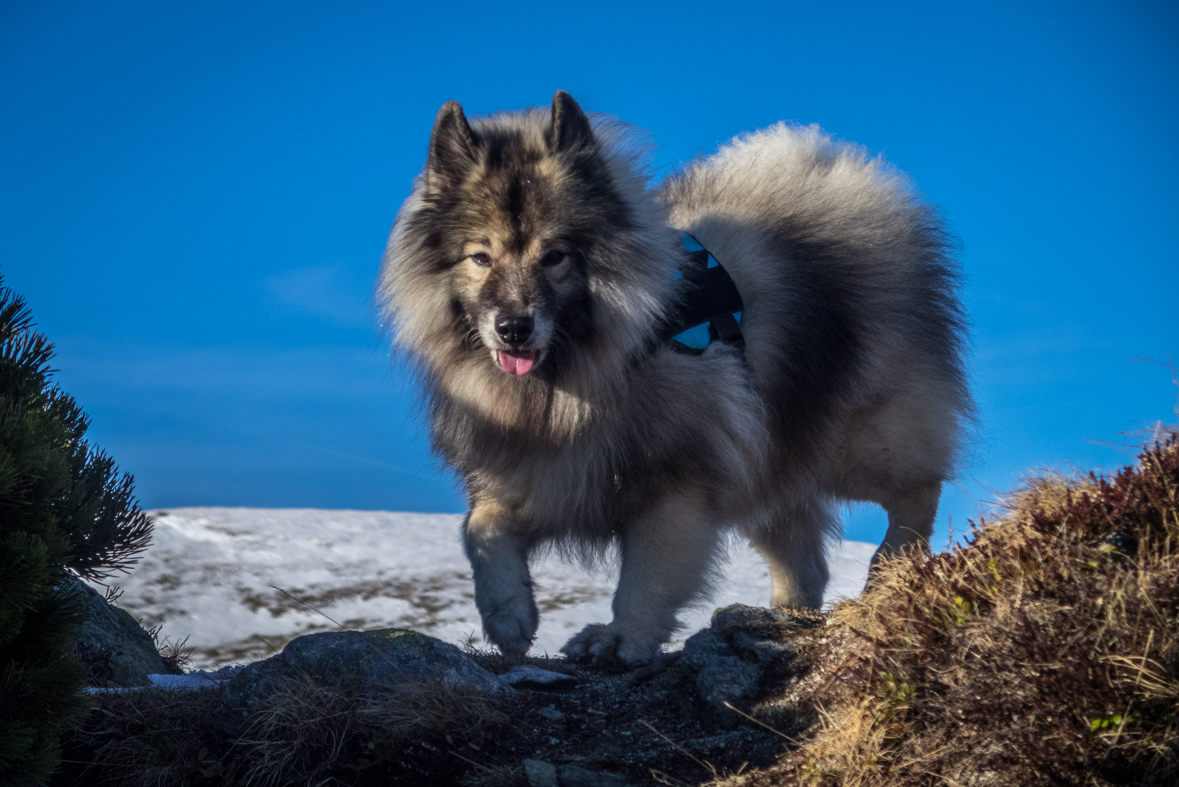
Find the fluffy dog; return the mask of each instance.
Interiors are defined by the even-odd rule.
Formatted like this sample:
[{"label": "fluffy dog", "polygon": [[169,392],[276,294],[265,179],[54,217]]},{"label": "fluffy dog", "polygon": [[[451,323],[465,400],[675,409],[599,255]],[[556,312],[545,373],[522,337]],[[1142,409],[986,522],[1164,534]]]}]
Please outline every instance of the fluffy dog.
[{"label": "fluffy dog", "polygon": [[[377,294],[399,344],[419,365],[435,449],[463,478],[471,506],[462,531],[486,636],[507,655],[527,652],[539,622],[528,569],[529,553],[550,544],[586,556],[617,543],[622,561],[611,623],[588,626],[562,648],[569,658],[648,662],[675,631],[677,611],[704,594],[723,533],[735,527],[751,541],[769,564],[776,607],[819,607],[828,577],[824,543],[839,533],[833,507],[841,500],[877,501],[890,518],[879,556],[926,543],[971,405],[962,367],[963,323],[951,246],[934,210],[914,195],[905,177],[857,147],[833,140],[817,128],[780,125],[742,136],[652,188],[629,130],[611,118],[589,118],[568,94],[558,91],[550,107],[469,120],[455,101],[442,106],[432,133],[427,164],[397,216],[382,267]],[[684,299],[685,231],[723,263],[741,295],[743,345],[719,342],[694,355],[663,338]]]}]

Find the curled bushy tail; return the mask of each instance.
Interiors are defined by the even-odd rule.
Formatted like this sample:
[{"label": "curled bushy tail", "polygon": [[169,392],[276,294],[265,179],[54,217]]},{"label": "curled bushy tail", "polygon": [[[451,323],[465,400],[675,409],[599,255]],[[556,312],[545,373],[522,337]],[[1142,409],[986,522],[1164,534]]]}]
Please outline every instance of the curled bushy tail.
[{"label": "curled bushy tail", "polygon": [[[780,124],[735,138],[712,156],[694,163],[662,185],[662,198],[668,204],[674,225],[695,234],[728,266],[753,301],[764,291],[779,305],[791,301],[800,270],[820,271],[840,284],[865,320],[881,314],[873,329],[886,342],[898,342],[916,349],[954,389],[958,418],[971,420],[974,409],[962,365],[966,342],[966,321],[958,295],[960,280],[956,239],[945,230],[939,211],[920,196],[904,173],[859,145],[835,139],[816,126]],[[779,259],[778,273],[741,270],[742,253],[726,249],[749,241],[743,227],[760,231],[761,253]]]}]

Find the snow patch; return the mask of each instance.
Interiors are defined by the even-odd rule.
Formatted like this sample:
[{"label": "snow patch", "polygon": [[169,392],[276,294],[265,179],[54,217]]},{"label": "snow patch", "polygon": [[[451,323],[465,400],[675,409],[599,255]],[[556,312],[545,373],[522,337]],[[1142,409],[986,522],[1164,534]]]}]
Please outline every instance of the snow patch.
[{"label": "snow patch", "polygon": [[[303,509],[183,508],[151,513],[156,524],[154,543],[130,575],[117,582],[124,592],[118,603],[148,627],[163,626],[162,635],[173,643],[187,639],[194,668],[211,668],[263,658],[277,652],[292,638],[318,630],[407,627],[448,642],[486,647],[474,602],[471,574],[460,543],[461,515]],[[541,621],[532,653],[555,655],[563,643],[587,624],[611,620],[610,601],[618,570],[611,563],[591,570],[550,555],[535,560],[532,569]],[[707,624],[713,610],[731,603],[767,606],[770,599],[770,579],[764,562],[743,540],[733,539],[720,572],[723,579],[710,600],[682,614],[683,627],[673,647]],[[851,541],[834,546],[830,553],[831,578],[826,601],[859,594],[875,545]]]}]

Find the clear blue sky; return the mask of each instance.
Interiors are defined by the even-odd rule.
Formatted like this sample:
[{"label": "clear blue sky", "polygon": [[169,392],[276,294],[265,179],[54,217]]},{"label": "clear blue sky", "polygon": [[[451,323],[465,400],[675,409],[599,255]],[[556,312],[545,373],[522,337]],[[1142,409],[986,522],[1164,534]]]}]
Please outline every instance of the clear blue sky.
[{"label": "clear blue sky", "polygon": [[[421,164],[435,112],[449,98],[475,114],[548,102],[555,88],[568,89],[587,110],[610,112],[651,132],[660,168],[709,152],[732,135],[784,119],[814,124],[883,154],[910,174],[961,237],[973,334],[972,376],[982,421],[960,484],[944,497],[939,536],[952,516],[956,532],[1030,467],[1115,467],[1127,457],[1096,442],[1175,416],[1177,391],[1166,368],[1130,358],[1178,359],[1179,6],[1172,2],[730,4],[555,3],[49,2],[6,0],[0,5],[0,274],[29,301],[41,328],[58,346],[59,380],[92,414],[91,436],[134,475],[145,506],[224,505],[458,511],[463,502],[429,455],[409,388],[372,316],[371,291],[387,231]],[[879,540],[884,519],[859,510],[849,518],[848,537]]]}]

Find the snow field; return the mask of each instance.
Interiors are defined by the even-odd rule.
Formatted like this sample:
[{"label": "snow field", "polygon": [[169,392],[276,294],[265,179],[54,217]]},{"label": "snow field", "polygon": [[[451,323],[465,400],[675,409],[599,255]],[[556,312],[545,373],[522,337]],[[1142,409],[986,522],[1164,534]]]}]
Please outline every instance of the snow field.
[{"label": "snow field", "polygon": [[[407,627],[452,643],[486,647],[473,599],[471,576],[459,539],[461,515],[300,509],[184,508],[153,512],[155,541],[129,576],[110,580],[124,592],[117,602],[149,627],[162,626],[160,636],[174,643],[187,639],[194,668],[212,668],[269,656],[291,639],[308,632],[346,628]],[[618,570],[612,562],[591,570],[546,554],[533,562],[532,569],[541,621],[532,653],[555,655],[562,644],[586,624],[611,620],[610,601]],[[710,600],[681,615],[684,625],[673,647],[707,624],[713,609],[732,603],[767,606],[771,582],[763,561],[743,540],[734,538],[720,573],[724,578]],[[875,545],[848,541],[834,546],[830,553],[831,579],[826,596],[828,602],[860,592]]]}]

